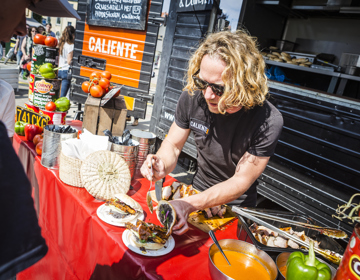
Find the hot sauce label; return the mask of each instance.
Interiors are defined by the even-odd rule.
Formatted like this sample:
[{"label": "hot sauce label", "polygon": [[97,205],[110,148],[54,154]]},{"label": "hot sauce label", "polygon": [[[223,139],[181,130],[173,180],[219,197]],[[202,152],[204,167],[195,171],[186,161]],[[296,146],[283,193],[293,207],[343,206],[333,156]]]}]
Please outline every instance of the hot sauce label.
[{"label": "hot sauce label", "polygon": [[29,88],[28,97],[30,102],[33,102],[33,98],[34,86],[34,80],[35,78],[33,74],[30,74],[29,83]]},{"label": "hot sauce label", "polygon": [[58,79],[49,79],[47,80],[40,76],[35,76],[34,88],[33,99],[33,104],[41,109],[44,109],[46,104],[50,101],[54,101],[59,98],[60,93],[61,81]]},{"label": "hot sauce label", "polygon": [[360,230],[360,226],[358,223],[355,227],[354,231],[347,246],[341,262],[338,269],[334,280],[360,280],[360,240],[359,236]]},{"label": "hot sauce label", "polygon": [[360,279],[360,259],[358,255],[352,255],[350,259],[349,266],[351,273],[358,279]]},{"label": "hot sauce label", "polygon": [[45,94],[51,91],[53,87],[53,84],[49,83],[44,80],[40,80],[42,81],[37,81],[35,84],[35,86],[37,90],[37,92],[44,94]]}]

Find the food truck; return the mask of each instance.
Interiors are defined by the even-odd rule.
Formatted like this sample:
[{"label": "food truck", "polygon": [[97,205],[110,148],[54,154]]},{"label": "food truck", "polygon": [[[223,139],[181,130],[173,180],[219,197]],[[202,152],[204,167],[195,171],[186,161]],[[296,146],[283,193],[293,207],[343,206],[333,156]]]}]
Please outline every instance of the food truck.
[{"label": "food truck", "polygon": [[145,118],[147,102],[152,100],[149,91],[159,27],[164,20],[161,16],[163,1],[148,1],[140,0],[107,2],[92,0],[90,1],[79,1],[78,12],[82,19],[76,22],[76,36],[74,50],[74,57],[72,61],[72,83],[70,96],[71,100],[80,104],[85,104],[87,94],[81,90],[82,83],[87,80],[92,72],[105,70],[113,73],[111,81],[114,85],[124,85],[121,90],[127,105],[128,115],[138,118]]},{"label": "food truck", "polygon": [[[218,30],[244,28],[257,39],[267,66],[268,83],[270,92],[270,100],[282,113],[284,120],[283,130],[275,152],[266,169],[258,180],[258,192],[263,200],[269,200],[293,212],[306,214],[319,224],[342,229],[348,233],[353,231],[353,220],[348,217],[334,217],[339,206],[347,203],[353,194],[359,192],[360,164],[360,75],[360,37],[356,35],[360,27],[360,7],[358,1],[306,0],[278,1],[193,1],[175,0],[171,1],[159,74],[164,79],[158,80],[155,97],[150,129],[161,140],[165,138],[173,121],[177,102],[184,86],[183,79],[186,73],[188,59],[206,33]],[[179,160],[186,168],[192,169],[196,164],[196,149],[193,135],[190,134]],[[283,53],[292,60],[290,64],[280,57]]]}]

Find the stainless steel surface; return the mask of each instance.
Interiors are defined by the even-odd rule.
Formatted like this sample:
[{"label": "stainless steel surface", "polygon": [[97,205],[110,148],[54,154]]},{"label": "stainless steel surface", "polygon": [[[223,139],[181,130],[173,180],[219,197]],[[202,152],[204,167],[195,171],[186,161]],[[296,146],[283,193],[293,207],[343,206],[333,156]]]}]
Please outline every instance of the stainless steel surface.
[{"label": "stainless steel surface", "polygon": [[317,57],[316,61],[334,68],[336,71],[341,71],[341,66],[334,64],[328,62],[320,59],[318,58]]},{"label": "stainless steel surface", "polygon": [[163,183],[163,179],[161,179],[155,182],[155,190],[156,198],[158,202],[161,200],[162,200],[162,193]]},{"label": "stainless steel surface", "polygon": [[112,151],[118,154],[124,158],[128,165],[130,170],[131,177],[132,179],[134,175],[138,156],[139,142],[135,140],[132,140],[133,146],[129,146],[116,144],[109,142],[111,145],[110,151]]},{"label": "stainless steel surface", "polygon": [[327,5],[332,5],[343,6],[347,6],[351,5],[352,0],[327,0]]},{"label": "stainless steel surface", "polygon": [[286,52],[293,58],[297,58],[295,59],[302,58],[306,58],[311,62],[313,63],[315,61],[316,57],[317,54],[308,53],[296,52]]},{"label": "stainless steel surface", "polygon": [[137,160],[136,169],[140,169],[148,154],[150,154],[154,153],[155,148],[156,136],[154,133],[144,131],[136,129],[134,129],[130,131],[130,132],[132,136],[132,139],[138,141],[139,143],[138,155]]},{"label": "stainless steel surface", "polygon": [[273,61],[269,60],[264,61],[268,64],[274,65],[287,68],[294,69],[296,70],[309,72],[319,74],[325,75],[329,76],[340,77],[341,73],[325,70],[320,69],[316,69],[308,67],[299,66],[291,64],[280,62]]},{"label": "stainless steel surface", "polygon": [[242,208],[241,210],[249,213],[257,217],[258,217],[270,220],[275,221],[281,222],[290,225],[292,225],[304,227],[320,231],[320,232],[327,231],[331,233],[333,233],[337,236],[331,236],[327,234],[324,233],[324,234],[333,238],[347,238],[347,234],[341,230],[330,228],[323,227],[319,226],[296,221],[272,215],[270,215],[257,211],[249,210],[251,209]]},{"label": "stainless steel surface", "polygon": [[[278,233],[281,236],[291,240],[296,243],[308,249],[309,249],[309,244],[303,241],[298,238],[296,238],[288,233],[284,231],[283,231],[276,227],[252,215],[242,210],[239,207],[233,206],[232,211],[253,221],[259,224],[264,226],[273,231]],[[329,259],[329,255],[322,249],[314,247],[314,251],[319,254],[331,261],[334,262],[334,259]],[[336,261],[338,261],[337,265],[339,263],[341,259]]]},{"label": "stainless steel surface", "polygon": [[345,74],[356,76],[359,76],[360,70],[360,68],[355,66],[349,65],[347,65],[345,69]]},{"label": "stainless steel surface", "polygon": [[[282,267],[281,264],[285,263],[285,265],[291,253],[287,252],[283,252],[279,254],[276,259],[276,265],[279,271],[279,275],[278,280],[285,280],[286,275],[284,275],[281,273],[279,268]],[[317,258],[319,261],[328,265],[331,271],[332,277],[333,280],[336,274],[336,269],[331,265],[321,259]]]},{"label": "stainless steel surface", "polygon": [[[239,252],[245,254],[259,262],[269,273],[271,280],[277,279],[278,273],[276,265],[274,261],[265,251],[259,250],[253,245],[249,243],[243,241],[231,239],[224,239],[218,241],[220,245],[224,251],[234,251]],[[217,280],[229,280],[234,279],[227,276],[220,271],[215,265],[212,260],[213,255],[217,252],[219,252],[219,250],[215,244],[212,244],[209,249],[209,268],[210,274],[212,279]]]},{"label": "stainless steel surface", "polygon": [[229,261],[223,251],[213,231],[211,230],[208,232],[211,238],[223,256],[229,265],[231,266],[230,262]]},{"label": "stainless steel surface", "polygon": [[355,76],[346,74],[341,74],[340,78],[352,80],[360,82],[360,78],[359,76]]},{"label": "stainless steel surface", "polygon": [[317,69],[321,70],[334,72],[335,70],[334,68],[330,66],[326,66],[314,64],[312,64],[311,67],[313,69]]},{"label": "stainless steel surface", "polygon": [[[41,164],[45,167],[53,169],[58,169],[59,167],[59,158],[61,150],[61,142],[68,139],[75,138],[76,138],[78,133],[77,129],[76,132],[72,133],[58,133],[50,131],[46,129],[44,129],[43,145],[42,152],[41,160]],[[65,125],[59,125],[59,127],[65,127]]]}]

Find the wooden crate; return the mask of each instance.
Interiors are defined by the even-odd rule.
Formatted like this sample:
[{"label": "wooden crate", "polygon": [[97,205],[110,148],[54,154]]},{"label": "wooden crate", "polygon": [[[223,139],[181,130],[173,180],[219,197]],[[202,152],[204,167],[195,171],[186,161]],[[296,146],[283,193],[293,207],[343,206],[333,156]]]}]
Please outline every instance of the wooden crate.
[{"label": "wooden crate", "polygon": [[127,111],[125,102],[123,96],[118,96],[117,98],[109,100],[104,106],[100,106],[101,98],[94,98],[90,94],[85,103],[83,122],[83,128],[85,128],[92,133],[96,135],[104,135],[103,131],[106,129],[110,130],[114,136],[118,136],[122,135],[125,127],[126,121]]}]

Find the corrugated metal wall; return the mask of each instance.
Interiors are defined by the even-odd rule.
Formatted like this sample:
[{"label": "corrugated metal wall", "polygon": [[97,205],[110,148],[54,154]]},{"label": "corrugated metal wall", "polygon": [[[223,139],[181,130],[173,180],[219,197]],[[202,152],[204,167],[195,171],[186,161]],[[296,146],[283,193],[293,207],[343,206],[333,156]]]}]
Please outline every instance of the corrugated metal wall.
[{"label": "corrugated metal wall", "polygon": [[353,232],[353,225],[349,225],[350,220],[342,221],[332,217],[338,205],[346,204],[353,194],[360,192],[360,102],[344,99],[334,96],[323,94],[318,94],[275,83],[270,83],[270,90],[272,97],[272,101],[281,112],[284,118],[284,127],[274,155],[260,178],[259,193],[290,210],[308,215],[316,220],[321,224],[334,227],[341,227],[349,233]]},{"label": "corrugated metal wall", "polygon": [[[174,120],[174,116],[177,103],[184,86],[184,79],[187,69],[188,61],[193,51],[195,51],[200,41],[204,36],[208,29],[211,11],[197,12],[196,13],[190,12],[176,13],[174,6],[176,1],[172,1],[169,18],[166,31],[164,45],[159,73],[158,81],[154,103],[152,118],[150,126],[150,131],[154,132],[158,138],[163,139],[168,132],[170,127]],[[196,148],[192,132],[182,151],[196,159]]]}]

